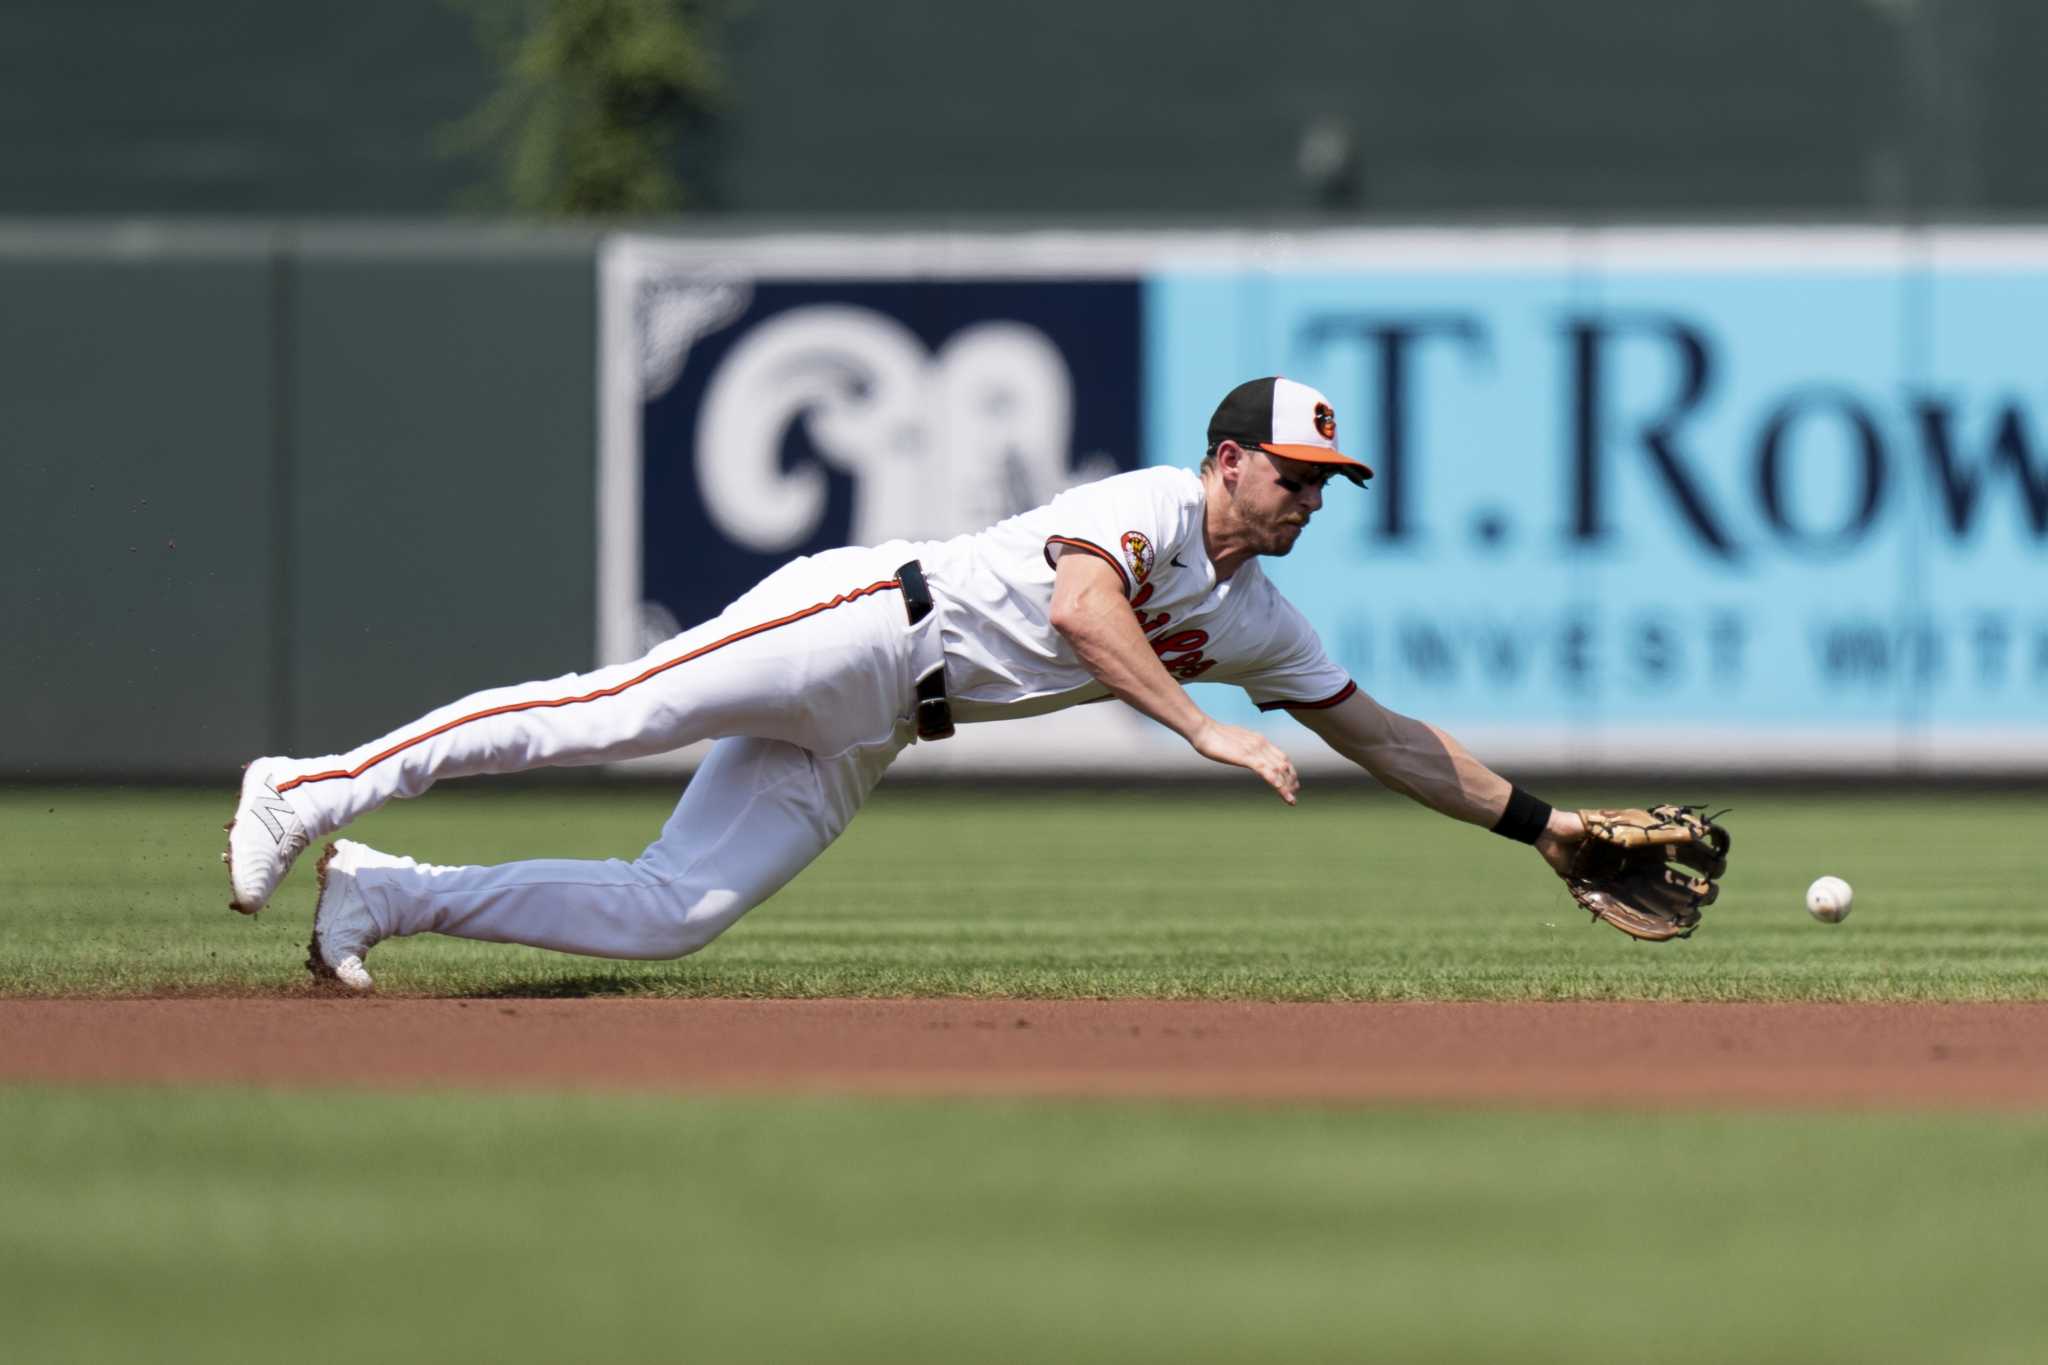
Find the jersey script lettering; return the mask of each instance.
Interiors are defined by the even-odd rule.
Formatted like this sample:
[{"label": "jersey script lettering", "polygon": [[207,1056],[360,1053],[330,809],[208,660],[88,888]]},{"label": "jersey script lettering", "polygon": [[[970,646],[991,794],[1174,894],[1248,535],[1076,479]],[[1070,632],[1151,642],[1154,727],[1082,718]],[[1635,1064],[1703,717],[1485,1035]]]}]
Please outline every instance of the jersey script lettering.
[{"label": "jersey script lettering", "polygon": [[1164,631],[1171,621],[1171,613],[1161,612],[1149,615],[1141,609],[1153,596],[1156,585],[1148,584],[1129,601],[1142,632],[1146,634],[1152,647],[1171,675],[1184,682],[1193,680],[1215,666],[1215,660],[1204,658],[1200,651],[1210,638],[1204,630],[1183,630],[1167,636]]}]

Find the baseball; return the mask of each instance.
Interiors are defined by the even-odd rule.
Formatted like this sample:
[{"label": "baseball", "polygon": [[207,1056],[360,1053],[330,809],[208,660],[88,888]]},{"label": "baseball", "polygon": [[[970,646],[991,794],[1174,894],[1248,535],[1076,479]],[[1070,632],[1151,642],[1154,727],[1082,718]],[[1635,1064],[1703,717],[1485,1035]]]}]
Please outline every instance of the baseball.
[{"label": "baseball", "polygon": [[1805,902],[1808,912],[1817,920],[1828,923],[1838,923],[1849,915],[1853,900],[1853,890],[1847,882],[1836,876],[1822,876],[1813,882],[1806,892]]}]

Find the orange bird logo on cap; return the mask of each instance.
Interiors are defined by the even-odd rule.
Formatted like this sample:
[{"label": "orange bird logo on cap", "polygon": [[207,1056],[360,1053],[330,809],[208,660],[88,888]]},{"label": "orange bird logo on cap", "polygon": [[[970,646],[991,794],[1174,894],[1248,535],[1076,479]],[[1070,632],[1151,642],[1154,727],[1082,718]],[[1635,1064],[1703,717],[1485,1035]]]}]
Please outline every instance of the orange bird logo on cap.
[{"label": "orange bird logo on cap", "polygon": [[1318,402],[1314,407],[1313,424],[1318,433],[1326,440],[1335,442],[1336,425],[1334,412],[1330,404]]}]

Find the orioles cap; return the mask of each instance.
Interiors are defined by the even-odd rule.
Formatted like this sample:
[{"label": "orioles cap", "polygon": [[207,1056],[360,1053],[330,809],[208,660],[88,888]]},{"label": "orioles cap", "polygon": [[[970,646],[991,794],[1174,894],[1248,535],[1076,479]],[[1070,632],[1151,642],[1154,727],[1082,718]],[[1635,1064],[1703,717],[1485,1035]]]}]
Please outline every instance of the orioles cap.
[{"label": "orioles cap", "polygon": [[1222,400],[1210,421],[1207,434],[1210,450],[1225,439],[1288,459],[1313,464],[1333,466],[1361,487],[1373,472],[1365,463],[1337,451],[1335,411],[1327,398],[1317,390],[1285,378],[1276,376],[1251,380],[1236,387]]}]

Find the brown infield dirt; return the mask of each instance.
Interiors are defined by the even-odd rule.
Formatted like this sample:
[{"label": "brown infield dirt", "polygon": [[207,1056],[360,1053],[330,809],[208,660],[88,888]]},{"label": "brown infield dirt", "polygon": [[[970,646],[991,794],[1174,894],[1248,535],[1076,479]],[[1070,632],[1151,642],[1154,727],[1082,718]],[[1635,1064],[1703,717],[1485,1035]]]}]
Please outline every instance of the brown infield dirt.
[{"label": "brown infield dirt", "polygon": [[1714,1108],[2040,1109],[2048,1106],[2048,1004],[1778,1005],[1607,1003],[1292,1004],[1123,1000],[760,1000],[305,998],[43,999],[0,999],[0,1082],[227,1084],[354,1087],[1201,1099],[1271,1102]]}]

